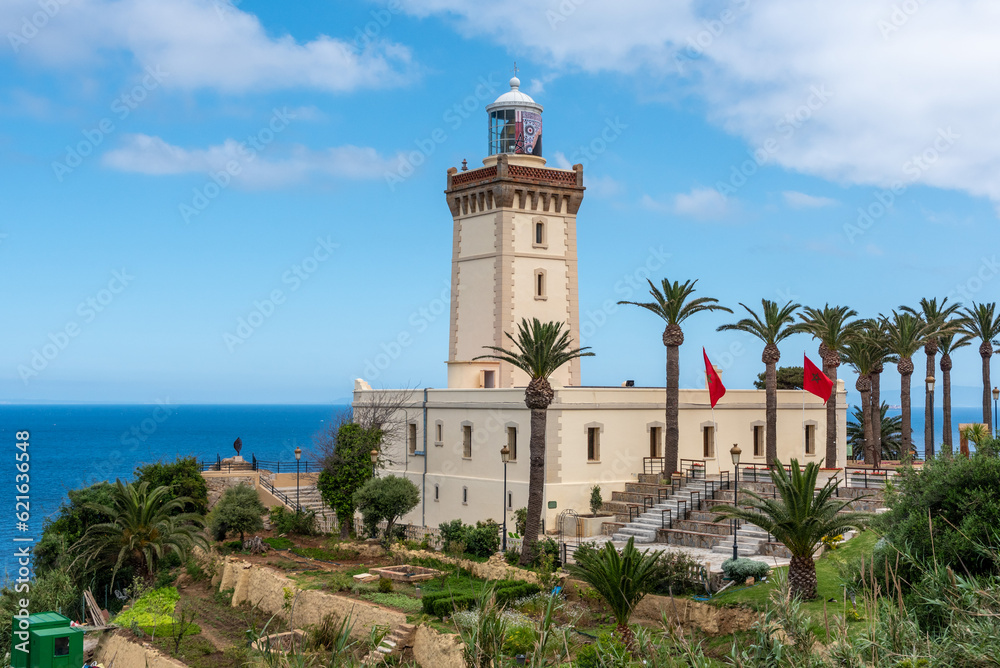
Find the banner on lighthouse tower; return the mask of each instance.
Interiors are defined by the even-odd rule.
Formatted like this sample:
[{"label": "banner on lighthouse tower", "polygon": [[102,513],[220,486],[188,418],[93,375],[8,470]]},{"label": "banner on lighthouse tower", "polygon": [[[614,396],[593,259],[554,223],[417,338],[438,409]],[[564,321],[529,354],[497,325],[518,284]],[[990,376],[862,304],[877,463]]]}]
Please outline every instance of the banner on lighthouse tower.
[{"label": "banner on lighthouse tower", "polygon": [[540,112],[517,110],[515,114],[515,130],[516,136],[514,153],[541,156],[541,143],[542,121]]}]

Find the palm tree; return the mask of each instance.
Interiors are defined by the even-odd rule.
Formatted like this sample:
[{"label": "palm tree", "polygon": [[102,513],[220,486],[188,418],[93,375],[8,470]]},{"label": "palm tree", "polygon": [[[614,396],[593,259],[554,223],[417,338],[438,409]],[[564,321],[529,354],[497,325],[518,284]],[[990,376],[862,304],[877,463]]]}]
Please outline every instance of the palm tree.
[{"label": "palm tree", "polygon": [[[902,414],[902,451],[907,457],[912,450],[911,417],[911,380],[914,369],[912,358],[929,339],[935,338],[938,327],[936,323],[929,323],[910,312],[898,312],[894,310],[891,319],[883,317],[889,350],[897,359],[897,369],[901,377],[900,401]],[[925,453],[925,457],[933,454],[933,448],[930,453]]]},{"label": "palm tree", "polygon": [[872,382],[873,370],[879,357],[879,346],[870,333],[870,328],[866,328],[863,333],[856,333],[847,343],[844,347],[844,356],[846,360],[854,369],[858,377],[855,386],[861,397],[861,412],[865,446],[864,457],[865,464],[875,465],[877,443],[874,434],[874,422],[872,406]]},{"label": "palm tree", "polygon": [[834,389],[826,405],[826,462],[831,466],[835,466],[839,460],[836,446],[837,424],[837,370],[841,363],[842,354],[847,341],[862,327],[858,320],[848,321],[857,315],[856,311],[845,306],[832,307],[827,303],[821,310],[805,306],[799,317],[802,322],[797,325],[798,331],[807,332],[820,341],[819,354],[822,360],[824,373],[833,381]]},{"label": "palm tree", "polygon": [[540,530],[544,482],[546,412],[554,397],[554,393],[548,380],[549,376],[569,361],[584,356],[593,356],[588,347],[573,349],[569,332],[564,330],[561,322],[542,323],[535,317],[530,323],[524,318],[518,326],[517,338],[509,333],[504,333],[514,345],[514,349],[509,351],[497,346],[483,346],[495,353],[479,356],[474,359],[490,358],[506,362],[524,371],[530,378],[525,393],[525,404],[531,411],[531,426],[529,446],[529,489],[526,528],[519,564],[526,566],[533,562],[535,546]]},{"label": "palm tree", "polygon": [[871,373],[871,382],[870,409],[873,428],[874,447],[871,452],[874,459],[872,463],[877,469],[881,462],[881,412],[875,409],[882,404],[880,387],[881,377],[886,363],[895,363],[897,359],[890,350],[886,323],[881,319],[868,319],[865,324],[867,335],[873,348],[873,363]]},{"label": "palm tree", "polygon": [[[937,327],[939,336],[950,327],[949,320],[955,316],[961,307],[958,303],[947,304],[949,298],[945,297],[939,306],[936,298],[929,299],[921,298],[919,311],[903,305],[899,309],[920,317],[926,322]],[[934,392],[925,388],[925,407],[924,434],[925,456],[929,458],[934,455]],[[933,378],[935,374],[935,358],[939,348],[938,336],[927,338],[924,344],[924,350],[926,358],[926,378]]]},{"label": "palm tree", "polygon": [[992,418],[990,410],[990,359],[993,353],[994,340],[1000,335],[1000,315],[995,315],[996,303],[980,304],[973,303],[972,307],[964,308],[965,323],[963,323],[964,331],[973,337],[981,340],[979,351],[982,358],[983,398],[983,423],[993,430]]},{"label": "palm tree", "polygon": [[126,561],[133,562],[142,577],[151,582],[156,573],[158,561],[171,552],[177,552],[183,559],[195,545],[208,550],[208,542],[200,532],[205,524],[205,517],[196,513],[173,513],[194,500],[188,497],[169,498],[171,487],[161,486],[150,490],[148,482],[124,483],[119,478],[111,490],[112,498],[110,505],[90,503],[89,508],[110,518],[108,522],[92,525],[73,548],[86,564],[108,551],[118,551],[111,581]]},{"label": "palm tree", "polygon": [[841,534],[847,528],[862,528],[869,519],[868,513],[842,512],[854,499],[843,500],[833,497],[839,480],[832,478],[817,492],[816,483],[820,468],[820,463],[809,462],[801,472],[798,460],[791,459],[789,474],[778,461],[771,465],[771,477],[778,494],[778,498],[765,498],[750,490],[745,491],[741,506],[717,506],[720,514],[714,521],[718,522],[726,518],[735,518],[753,524],[770,533],[790,551],[789,580],[792,595],[808,601],[816,596],[817,580],[813,556],[823,537]]},{"label": "palm tree", "polygon": [[776,365],[780,358],[780,353],[777,344],[797,331],[793,326],[795,311],[801,306],[790,301],[782,307],[770,300],[762,299],[762,317],[741,302],[740,304],[751,316],[733,323],[720,326],[717,331],[740,331],[749,333],[763,341],[765,345],[762,355],[762,360],[766,366],[765,378],[766,388],[766,461],[769,466],[777,460],[776,423],[777,415]]},{"label": "palm tree", "polygon": [[951,378],[950,373],[953,366],[951,353],[960,348],[970,345],[973,338],[970,334],[962,332],[950,332],[939,337],[938,342],[939,349],[941,353],[940,366],[942,373],[943,437],[943,444],[948,455],[953,454],[952,414],[951,397]]},{"label": "palm tree", "polygon": [[590,585],[606,602],[616,620],[618,634],[633,653],[635,649],[634,635],[628,625],[632,612],[645,595],[651,591],[660,577],[659,566],[661,552],[639,551],[634,544],[634,538],[630,538],[620,554],[609,540],[601,549],[580,549],[574,555],[576,563],[567,565],[569,573]]},{"label": "palm tree", "polygon": [[617,303],[640,306],[660,317],[666,324],[662,337],[663,344],[666,348],[664,468],[668,472],[675,472],[678,468],[679,446],[679,347],[684,343],[684,335],[680,325],[690,316],[703,311],[724,311],[732,314],[731,309],[717,304],[717,299],[706,297],[688,300],[694,291],[697,280],[681,283],[664,278],[659,289],[647,278],[653,300],[647,303],[623,301]]},{"label": "palm tree", "polygon": [[[902,457],[901,440],[901,416],[887,416],[888,405],[883,402],[880,408],[881,420],[881,435],[882,459],[897,460]],[[853,459],[863,458],[865,451],[864,415],[861,407],[855,407],[847,424],[847,436]]]}]

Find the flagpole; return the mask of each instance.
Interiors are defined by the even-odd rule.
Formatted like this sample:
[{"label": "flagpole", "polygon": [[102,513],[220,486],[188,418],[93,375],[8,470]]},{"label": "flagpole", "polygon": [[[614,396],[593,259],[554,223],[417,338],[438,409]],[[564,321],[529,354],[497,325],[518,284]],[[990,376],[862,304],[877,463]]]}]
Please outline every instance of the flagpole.
[{"label": "flagpole", "polygon": [[805,367],[806,353],[804,349],[803,354],[803,361],[804,359],[803,370],[802,405],[802,455],[804,458],[806,454],[805,450],[806,428],[805,399],[805,395],[806,393],[804,388],[805,382]]}]

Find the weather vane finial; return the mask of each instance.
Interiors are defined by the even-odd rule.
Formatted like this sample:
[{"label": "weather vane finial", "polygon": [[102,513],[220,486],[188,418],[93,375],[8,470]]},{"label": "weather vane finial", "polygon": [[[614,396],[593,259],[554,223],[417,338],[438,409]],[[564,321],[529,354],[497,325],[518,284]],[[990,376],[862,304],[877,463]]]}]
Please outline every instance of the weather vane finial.
[{"label": "weather vane finial", "polygon": [[512,71],[515,77],[516,77],[519,70],[517,66],[516,61],[514,61],[514,66]]}]

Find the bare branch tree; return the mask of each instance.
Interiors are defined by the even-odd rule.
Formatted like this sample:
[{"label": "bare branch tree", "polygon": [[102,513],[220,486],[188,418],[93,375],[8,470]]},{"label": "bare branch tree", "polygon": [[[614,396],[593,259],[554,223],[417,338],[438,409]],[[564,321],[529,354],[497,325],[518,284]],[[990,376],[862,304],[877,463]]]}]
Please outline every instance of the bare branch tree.
[{"label": "bare branch tree", "polygon": [[380,465],[385,466],[394,466],[401,463],[403,450],[406,446],[407,408],[412,405],[415,392],[414,387],[395,390],[367,390],[362,392],[359,399],[349,408],[338,413],[329,421],[324,429],[313,436],[313,446],[312,457],[324,467],[329,463],[333,463],[337,434],[342,424],[355,423],[365,429],[378,428],[382,433],[382,441],[380,445]]}]

